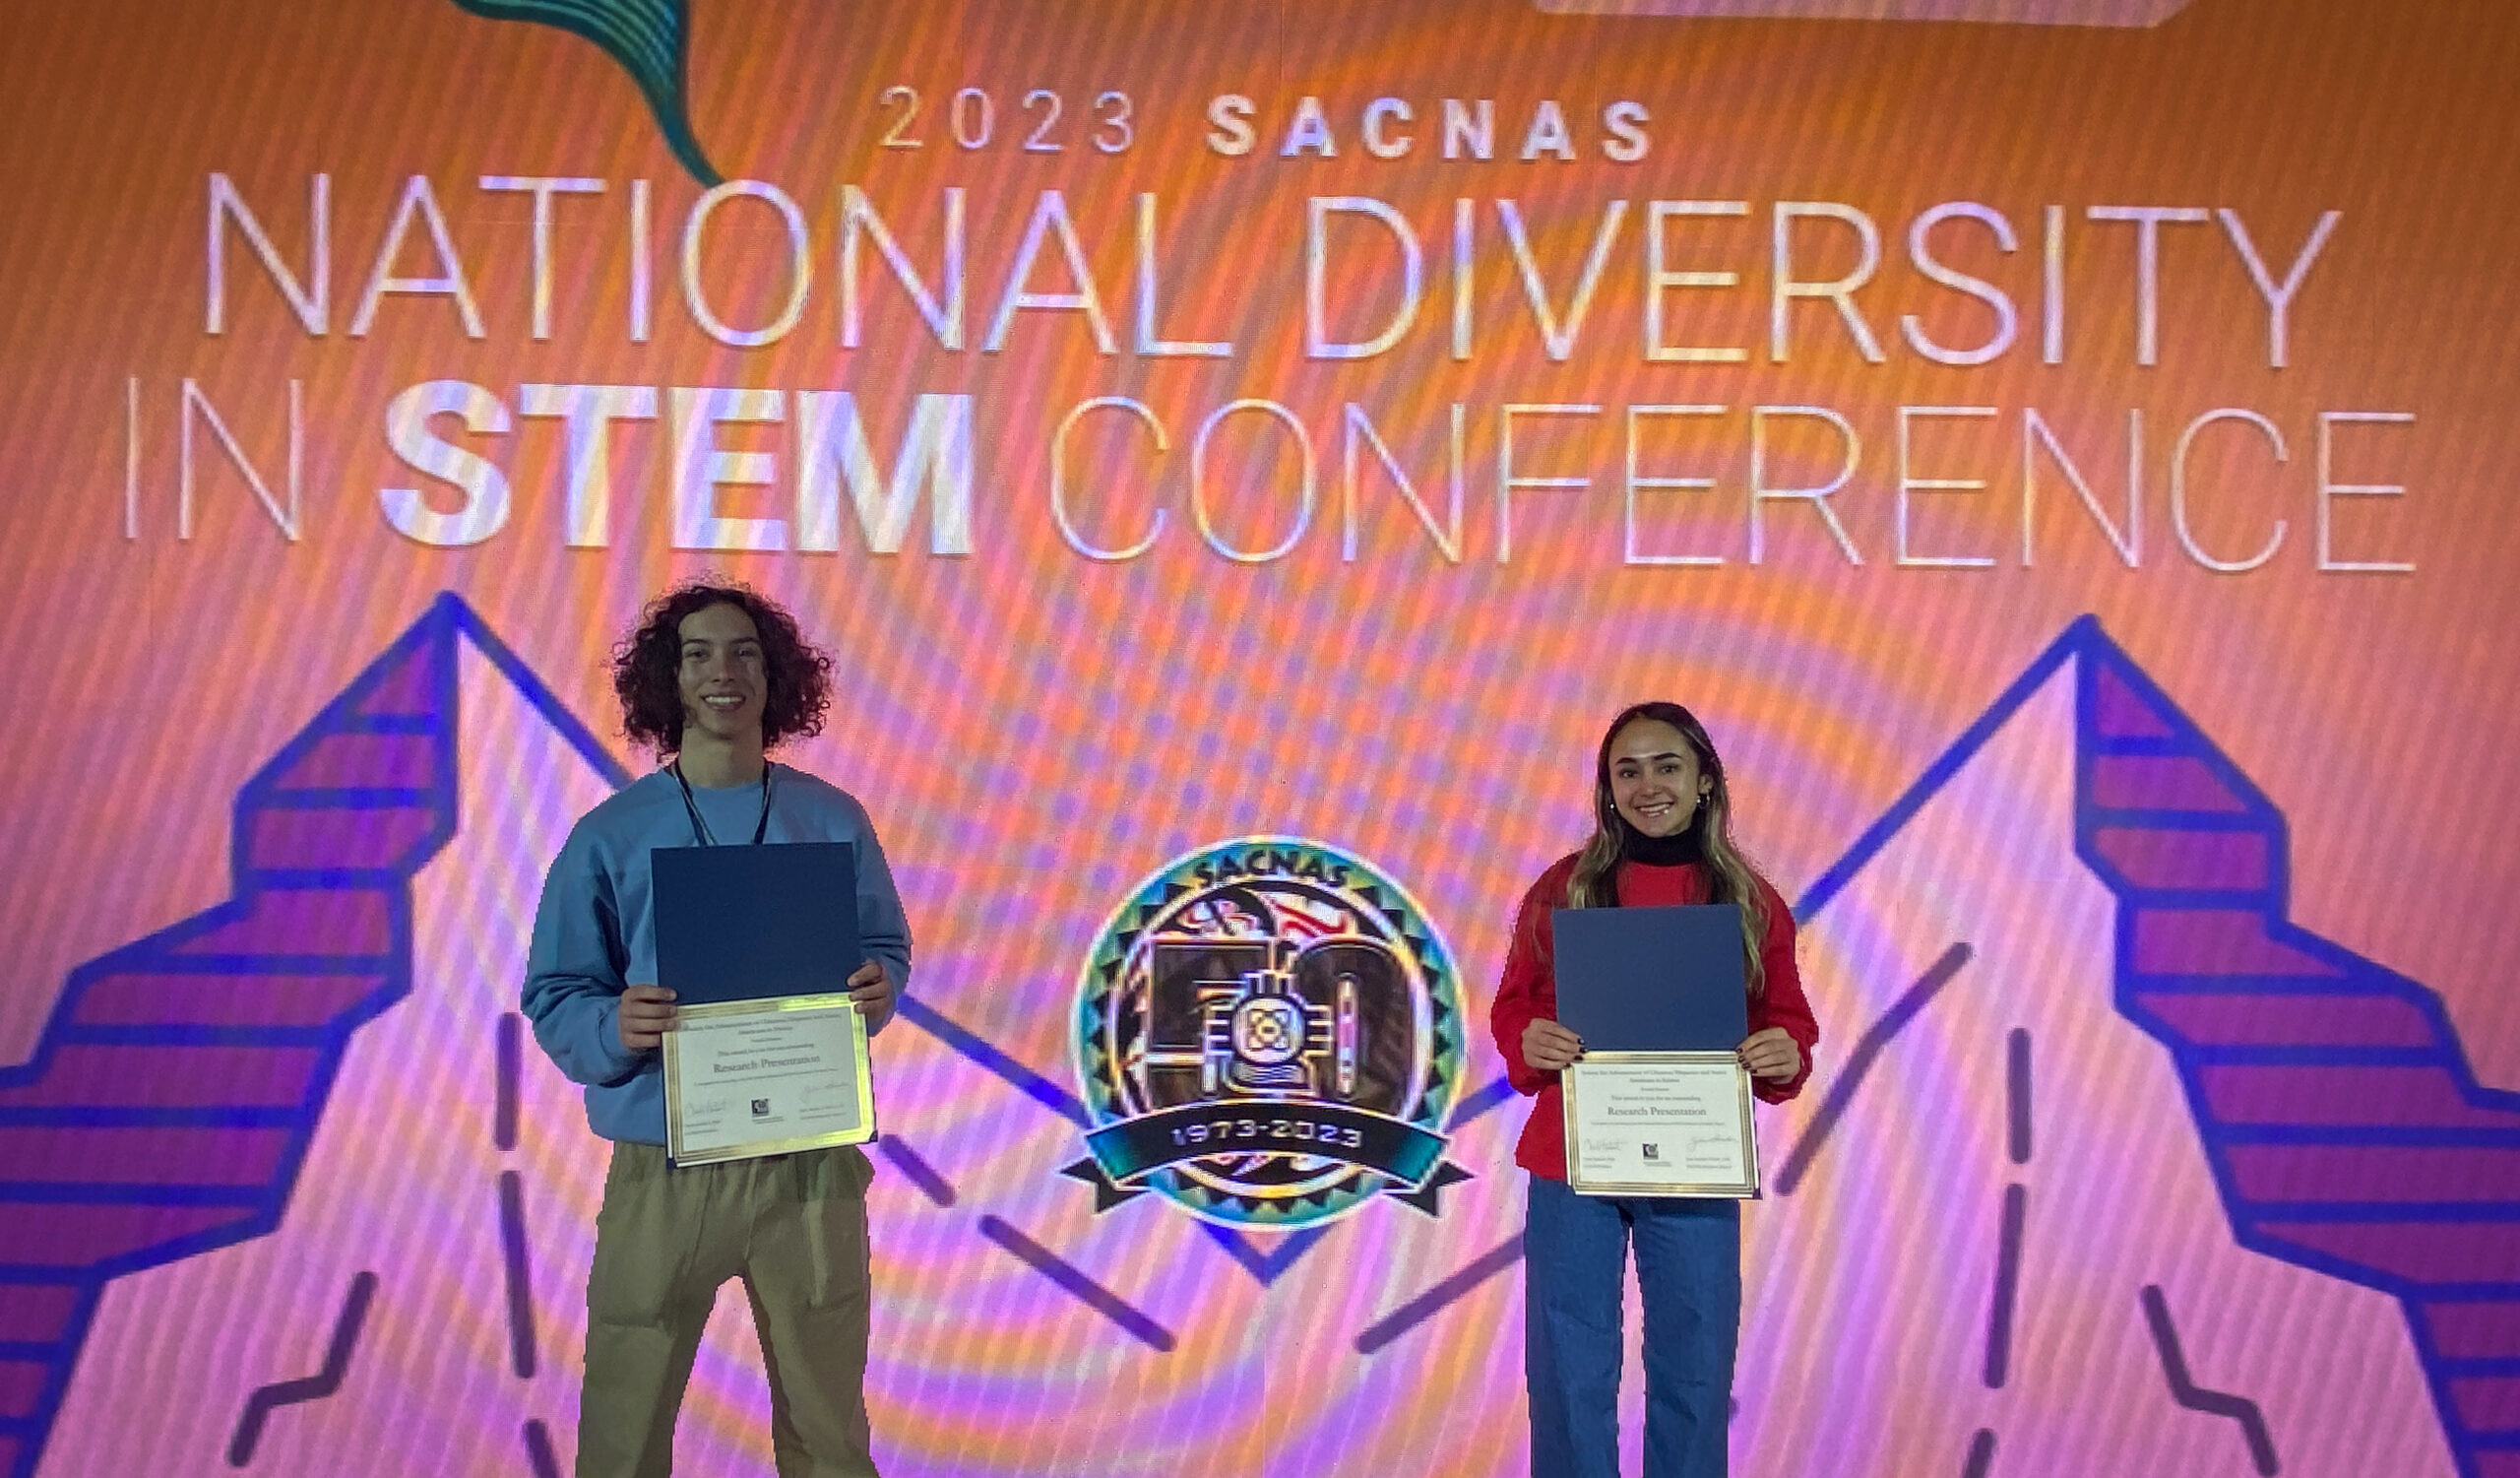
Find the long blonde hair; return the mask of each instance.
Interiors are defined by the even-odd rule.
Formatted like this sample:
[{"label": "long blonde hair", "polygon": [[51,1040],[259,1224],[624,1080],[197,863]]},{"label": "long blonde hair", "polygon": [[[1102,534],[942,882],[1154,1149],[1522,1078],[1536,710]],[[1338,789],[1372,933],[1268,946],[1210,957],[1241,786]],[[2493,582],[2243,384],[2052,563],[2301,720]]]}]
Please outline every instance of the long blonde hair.
[{"label": "long blonde hair", "polygon": [[1762,949],[1769,920],[1764,888],[1731,835],[1729,786],[1722,761],[1700,721],[1683,706],[1666,701],[1647,701],[1622,710],[1607,727],[1598,749],[1594,803],[1595,832],[1581,850],[1569,879],[1567,906],[1574,909],[1615,906],[1614,871],[1623,855],[1622,837],[1629,828],[1616,810],[1610,776],[1610,750],[1621,731],[1639,721],[1658,721],[1677,730],[1693,750],[1702,773],[1711,783],[1692,825],[1698,829],[1709,876],[1709,903],[1732,903],[1740,913],[1747,988],[1752,996],[1764,993]]}]

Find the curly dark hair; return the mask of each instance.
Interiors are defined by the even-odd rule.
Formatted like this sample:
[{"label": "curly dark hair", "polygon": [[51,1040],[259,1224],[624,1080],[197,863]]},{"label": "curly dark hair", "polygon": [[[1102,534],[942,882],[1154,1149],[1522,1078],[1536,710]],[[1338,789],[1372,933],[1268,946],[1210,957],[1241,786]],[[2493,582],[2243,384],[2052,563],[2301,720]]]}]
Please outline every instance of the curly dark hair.
[{"label": "curly dark hair", "polygon": [[720,604],[736,607],[750,617],[761,640],[767,683],[763,722],[764,747],[821,733],[830,698],[830,657],[803,638],[797,622],[784,608],[749,587],[699,580],[680,584],[648,604],[637,628],[614,648],[611,659],[614,689],[622,704],[624,732],[632,742],[668,756],[679,751],[684,716],[678,681],[681,655],[680,623],[688,616]]}]

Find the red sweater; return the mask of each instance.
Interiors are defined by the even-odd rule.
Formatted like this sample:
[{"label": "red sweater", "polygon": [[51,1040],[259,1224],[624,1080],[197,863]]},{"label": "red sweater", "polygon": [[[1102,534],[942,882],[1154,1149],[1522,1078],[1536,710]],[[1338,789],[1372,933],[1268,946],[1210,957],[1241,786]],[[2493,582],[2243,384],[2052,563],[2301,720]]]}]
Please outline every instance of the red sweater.
[{"label": "red sweater", "polygon": [[[1536,1070],[1524,1060],[1520,1040],[1530,1021],[1556,1018],[1552,910],[1563,907],[1576,859],[1572,854],[1553,865],[1533,884],[1520,905],[1502,980],[1490,1015],[1491,1032],[1506,1063],[1510,1082],[1519,1093],[1539,1096],[1517,1146],[1516,1163],[1536,1175],[1561,1181],[1565,1179],[1564,1129],[1558,1073]],[[1809,1076],[1819,1030],[1800,984],[1795,953],[1795,925],[1787,903],[1761,878],[1769,922],[1761,952],[1765,973],[1764,992],[1750,996],[1747,1014],[1750,1033],[1781,1026],[1797,1044],[1803,1060],[1800,1074],[1787,1083],[1754,1077],[1754,1092],[1762,1101],[1779,1102],[1796,1096]],[[1640,907],[1695,904],[1707,901],[1708,875],[1702,863],[1658,868],[1625,861],[1616,874],[1617,894],[1623,904]]]}]

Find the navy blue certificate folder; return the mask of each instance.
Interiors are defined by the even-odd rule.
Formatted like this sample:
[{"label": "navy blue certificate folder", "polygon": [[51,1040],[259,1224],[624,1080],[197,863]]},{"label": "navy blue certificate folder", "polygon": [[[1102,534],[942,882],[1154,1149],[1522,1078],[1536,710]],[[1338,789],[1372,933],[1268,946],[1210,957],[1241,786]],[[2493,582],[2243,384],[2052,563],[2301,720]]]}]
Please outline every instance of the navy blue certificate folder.
[{"label": "navy blue certificate folder", "polygon": [[1556,1019],[1579,1037],[1588,1051],[1733,1050],[1747,1035],[1746,980],[1738,910],[1730,904],[1664,907],[1554,910]]},{"label": "navy blue certificate folder", "polygon": [[850,843],[820,842],[655,849],[651,853],[658,984],[674,992],[679,1005],[846,991],[848,977],[864,962],[858,935],[854,849]]}]

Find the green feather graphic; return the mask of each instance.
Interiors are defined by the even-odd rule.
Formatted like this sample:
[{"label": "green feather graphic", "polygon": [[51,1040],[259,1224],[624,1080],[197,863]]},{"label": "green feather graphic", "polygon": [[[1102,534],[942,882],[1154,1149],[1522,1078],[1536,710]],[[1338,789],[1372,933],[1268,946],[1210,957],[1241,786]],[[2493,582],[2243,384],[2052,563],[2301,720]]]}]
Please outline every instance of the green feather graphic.
[{"label": "green feather graphic", "polygon": [[555,27],[594,41],[625,69],[645,96],[666,142],[687,170],[704,185],[715,186],[724,178],[705,157],[689,123],[684,94],[689,40],[689,0],[454,0],[463,11],[491,20],[528,22]]}]

